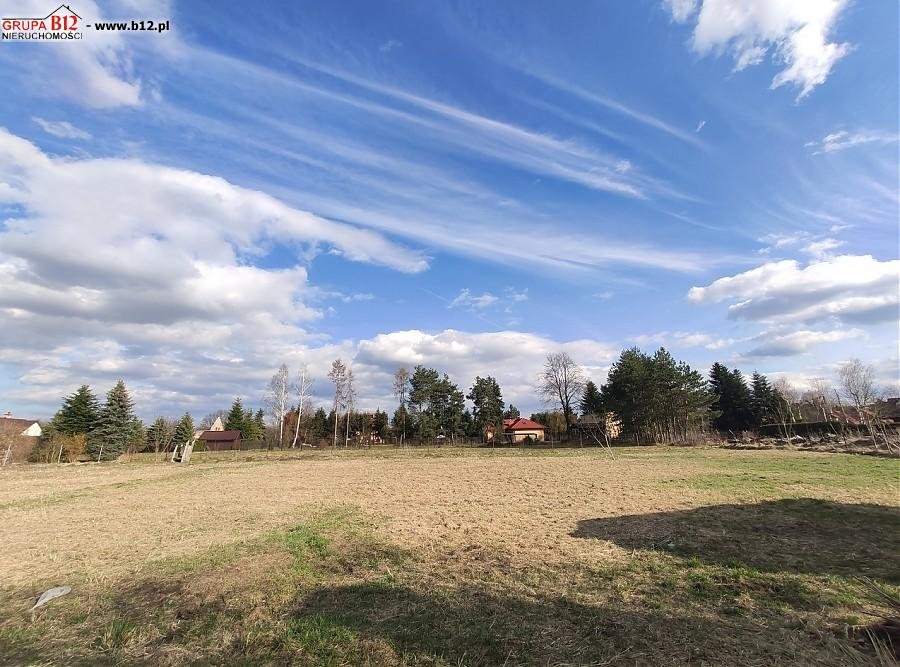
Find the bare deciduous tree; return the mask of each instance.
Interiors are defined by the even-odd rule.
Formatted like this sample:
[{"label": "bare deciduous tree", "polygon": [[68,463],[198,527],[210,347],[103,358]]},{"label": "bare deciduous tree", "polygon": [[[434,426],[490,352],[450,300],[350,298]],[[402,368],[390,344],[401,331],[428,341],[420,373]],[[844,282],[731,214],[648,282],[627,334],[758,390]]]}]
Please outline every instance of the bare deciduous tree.
[{"label": "bare deciduous tree", "polygon": [[573,414],[572,406],[581,396],[585,382],[583,373],[580,366],[565,352],[548,354],[544,368],[539,377],[538,392],[547,404],[558,406],[563,413],[567,429],[571,426]]},{"label": "bare deciduous tree", "polygon": [[400,441],[401,447],[404,443],[404,437],[406,429],[406,403],[409,386],[409,382],[410,374],[408,369],[404,367],[400,367],[395,371],[392,388],[394,396],[398,399],[402,418]]},{"label": "bare deciduous tree", "polygon": [[303,419],[304,411],[309,402],[312,383],[312,378],[307,367],[303,365],[298,372],[297,379],[293,387],[294,392],[298,402],[297,409],[297,416],[292,444],[290,448],[295,448],[299,436],[301,420]]},{"label": "bare deciduous tree", "polygon": [[278,442],[279,448],[283,448],[284,440],[283,441],[284,421],[286,415],[287,415],[290,391],[290,384],[288,368],[286,364],[282,364],[272,378],[270,382],[266,397],[266,402],[270,415],[278,428],[279,438]]},{"label": "bare deciduous tree", "polygon": [[877,447],[876,435],[868,413],[865,408],[877,398],[877,393],[875,385],[875,370],[873,366],[864,364],[860,359],[852,359],[838,367],[838,376],[842,392],[853,404],[856,409],[860,420],[868,429],[874,445]]},{"label": "bare deciduous tree", "polygon": [[347,369],[342,360],[339,358],[333,361],[331,369],[328,374],[328,377],[333,384],[335,389],[333,405],[334,416],[333,450],[336,446],[339,415],[340,409],[342,405],[347,378]]},{"label": "bare deciduous tree", "polygon": [[344,402],[346,409],[346,421],[345,444],[345,449],[349,444],[349,431],[351,414],[354,406],[356,395],[354,387],[354,379],[352,369],[347,368],[344,396]]}]

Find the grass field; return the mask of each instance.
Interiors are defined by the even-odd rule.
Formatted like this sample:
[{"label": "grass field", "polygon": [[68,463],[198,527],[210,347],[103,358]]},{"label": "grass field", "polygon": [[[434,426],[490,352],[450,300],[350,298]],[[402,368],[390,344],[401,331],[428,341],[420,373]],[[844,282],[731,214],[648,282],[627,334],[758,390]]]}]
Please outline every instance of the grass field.
[{"label": "grass field", "polygon": [[[900,588],[900,461],[838,454],[645,447],[617,449],[613,460],[603,450],[440,450],[198,456],[188,468],[144,460],[96,465],[18,466],[0,471],[0,660],[4,664],[360,664],[457,665],[688,664],[871,664],[876,658],[853,627],[874,620],[864,612],[878,609],[855,576],[868,576],[896,593]],[[66,583],[74,590],[31,615],[28,610],[42,590]]]}]

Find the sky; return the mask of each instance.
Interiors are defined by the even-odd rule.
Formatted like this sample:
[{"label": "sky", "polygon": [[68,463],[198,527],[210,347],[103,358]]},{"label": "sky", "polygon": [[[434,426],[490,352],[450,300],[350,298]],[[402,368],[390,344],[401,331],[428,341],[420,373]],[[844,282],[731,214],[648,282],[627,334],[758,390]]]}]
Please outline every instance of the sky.
[{"label": "sky", "polygon": [[[394,409],[390,380],[395,367],[422,364],[444,370],[466,391],[477,374],[497,377],[506,398],[526,414],[541,407],[534,388],[546,354],[566,350],[598,384],[623,347],[666,348],[704,373],[713,362],[787,378],[801,388],[854,356],[874,365],[881,387],[898,385],[898,4],[855,0],[711,0],[411,2],[262,3],[72,0],[69,5],[85,24],[114,19],[170,21],[167,33],[83,30],[82,40],[0,43],[0,411],[36,418],[51,417],[62,397],[87,382],[101,395],[122,377],[143,418],[226,409],[236,395],[257,407],[278,364],[312,372],[316,403],[330,402],[327,369],[338,356],[354,369],[360,409]],[[44,0],[0,2],[2,17],[44,16],[57,6]]]}]

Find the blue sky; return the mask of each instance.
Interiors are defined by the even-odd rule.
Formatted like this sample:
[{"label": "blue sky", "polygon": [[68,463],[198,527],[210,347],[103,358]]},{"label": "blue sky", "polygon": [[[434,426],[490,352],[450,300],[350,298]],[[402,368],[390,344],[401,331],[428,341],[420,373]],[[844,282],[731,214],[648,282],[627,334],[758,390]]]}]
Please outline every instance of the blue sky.
[{"label": "blue sky", "polygon": [[[5,410],[47,417],[63,395],[84,381],[103,391],[119,376],[135,391],[141,415],[207,412],[241,395],[255,405],[276,365],[310,366],[319,400],[326,401],[325,369],[337,355],[354,365],[363,407],[393,407],[388,376],[397,365],[423,363],[446,370],[466,388],[476,373],[497,375],[507,398],[526,410],[539,408],[532,386],[545,354],[565,348],[598,382],[623,346],[665,347],[704,370],[715,360],[788,378],[800,388],[852,356],[875,364],[884,387],[898,380],[898,10],[897,3],[649,0],[636,2],[489,2],[272,3],[250,10],[246,3],[158,2],[70,3],[87,23],[99,19],[170,19],[169,34],[87,32],[69,44],[0,42],[0,202],[5,220],[0,228],[0,392]],[[27,9],[40,17],[52,8],[40,2],[0,3],[4,16]]]}]

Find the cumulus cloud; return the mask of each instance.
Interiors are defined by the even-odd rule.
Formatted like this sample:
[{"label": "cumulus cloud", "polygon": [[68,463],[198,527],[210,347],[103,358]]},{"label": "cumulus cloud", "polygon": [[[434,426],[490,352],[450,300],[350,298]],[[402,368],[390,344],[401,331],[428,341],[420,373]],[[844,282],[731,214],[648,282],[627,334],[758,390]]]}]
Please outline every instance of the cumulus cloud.
[{"label": "cumulus cloud", "polygon": [[889,145],[900,141],[900,134],[880,131],[862,130],[851,132],[843,130],[826,135],[821,141],[808,142],[805,147],[815,149],[812,154],[831,153],[866,144]]},{"label": "cumulus cloud", "polygon": [[844,255],[813,261],[803,268],[797,260],[771,262],[751,270],[717,280],[705,287],[692,287],[687,298],[696,303],[716,303],[727,300],[733,302],[728,306],[729,318],[773,322],[813,322],[829,319],[849,323],[874,323],[896,320],[899,302],[897,285],[900,278],[900,260],[880,261],[868,255]]},{"label": "cumulus cloud", "polygon": [[[349,260],[379,264],[404,272],[423,271],[428,262],[417,252],[391,242],[381,234],[330,221],[288,206],[261,192],[242,188],[216,177],[129,159],[71,159],[50,157],[25,140],[0,129],[0,203],[15,216],[4,221],[0,241],[0,363],[20,370],[24,393],[7,392],[8,401],[28,401],[33,394],[53,403],[74,384],[90,380],[101,386],[121,376],[133,382],[148,405],[191,405],[191,400],[217,400],[252,385],[259,372],[319,340],[304,329],[323,314],[313,304],[323,296],[310,284],[303,262],[313,248],[325,248]],[[297,254],[293,265],[274,268],[260,265],[275,245]],[[367,294],[338,295],[343,302],[367,299]]]},{"label": "cumulus cloud", "polygon": [[354,361],[354,373],[357,367],[363,368],[382,390],[385,400],[389,400],[390,375],[400,365],[411,367],[420,364],[444,369],[462,387],[467,388],[476,375],[492,374],[502,386],[505,401],[514,403],[523,409],[537,408],[535,388],[537,377],[549,352],[567,351],[595,381],[603,381],[608,368],[618,353],[617,347],[598,341],[584,339],[560,343],[536,334],[512,331],[481,333],[469,333],[450,329],[437,333],[428,333],[418,330],[400,331],[379,335],[369,340],[360,341]]},{"label": "cumulus cloud", "polygon": [[816,331],[810,330],[801,330],[788,333],[776,333],[766,332],[753,339],[756,344],[751,350],[741,355],[742,358],[752,358],[791,356],[807,352],[812,347],[819,344],[836,342],[863,336],[864,332],[858,329],[848,330]]},{"label": "cumulus cloud", "polygon": [[701,347],[710,350],[721,349],[735,343],[733,339],[717,338],[703,332],[663,331],[652,334],[646,334],[633,337],[630,340],[640,346],[655,345],[676,349],[680,348]]},{"label": "cumulus cloud", "polygon": [[92,139],[91,134],[76,127],[67,121],[51,121],[38,117],[32,117],[32,121],[47,133],[60,138],[83,140]]},{"label": "cumulus cloud", "polygon": [[771,54],[775,61],[785,66],[772,80],[772,89],[789,83],[800,88],[798,99],[808,95],[816,86],[825,82],[836,63],[851,51],[850,44],[832,42],[831,33],[842,12],[848,4],[848,0],[795,0],[788,2],[780,0],[702,0],[699,4],[691,0],[664,0],[675,22],[695,21],[691,48],[700,55],[728,52],[734,57],[736,71],[758,64]]}]

